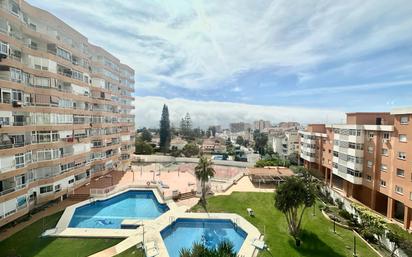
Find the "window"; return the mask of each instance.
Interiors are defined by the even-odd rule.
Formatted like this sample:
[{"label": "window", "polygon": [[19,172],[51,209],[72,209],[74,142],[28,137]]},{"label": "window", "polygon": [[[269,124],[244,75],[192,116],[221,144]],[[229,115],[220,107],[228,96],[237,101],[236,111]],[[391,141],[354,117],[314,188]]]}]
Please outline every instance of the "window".
[{"label": "window", "polygon": [[407,135],[403,134],[400,134],[399,137],[399,141],[402,142],[407,142]]},{"label": "window", "polygon": [[406,160],[406,153],[404,152],[398,152],[398,159],[402,160]]},{"label": "window", "polygon": [[372,168],[373,163],[371,162],[373,161],[368,161],[367,163],[367,167],[370,168]]},{"label": "window", "polygon": [[366,179],[369,181],[373,180],[371,179],[373,178],[369,175],[368,174]]},{"label": "window", "polygon": [[370,132],[369,131],[368,136],[370,139],[374,137],[374,132]]},{"label": "window", "polygon": [[409,117],[407,116],[401,116],[400,121],[401,124],[408,124],[409,120]]},{"label": "window", "polygon": [[397,185],[395,187],[395,192],[399,194],[403,195],[403,188]]},{"label": "window", "polygon": [[58,56],[64,59],[71,61],[71,53],[63,49],[59,48],[57,48],[57,53],[56,51],[57,56]]},{"label": "window", "polygon": [[387,165],[383,164],[381,164],[381,170],[382,172],[386,172],[387,170]]},{"label": "window", "polygon": [[388,149],[386,148],[382,148],[381,153],[382,155],[387,156],[388,156]]},{"label": "window", "polygon": [[386,181],[382,180],[380,182],[380,186],[382,187],[386,187]]},{"label": "window", "polygon": [[389,139],[390,137],[390,136],[389,132],[384,132],[383,135],[383,139]]},{"label": "window", "polygon": [[368,153],[373,153],[374,149],[372,146],[369,146],[368,149]]},{"label": "window", "polygon": [[68,184],[70,184],[74,183],[74,179],[70,179],[68,182]]},{"label": "window", "polygon": [[396,171],[396,175],[400,177],[404,177],[405,173],[403,169],[399,169],[399,167]]},{"label": "window", "polygon": [[53,186],[51,185],[48,186],[40,187],[40,194],[51,192],[53,191]]},{"label": "window", "polygon": [[24,154],[22,153],[18,153],[20,154],[16,154],[15,157],[16,168],[20,168],[24,167],[25,164],[24,159]]},{"label": "window", "polygon": [[57,192],[61,191],[61,185],[59,184],[55,186],[55,192]]}]

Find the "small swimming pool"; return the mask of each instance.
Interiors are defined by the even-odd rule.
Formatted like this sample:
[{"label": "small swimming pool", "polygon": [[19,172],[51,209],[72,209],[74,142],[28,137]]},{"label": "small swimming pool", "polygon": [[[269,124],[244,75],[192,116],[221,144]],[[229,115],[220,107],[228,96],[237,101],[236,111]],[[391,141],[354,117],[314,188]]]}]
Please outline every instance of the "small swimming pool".
[{"label": "small swimming pool", "polygon": [[69,224],[69,227],[80,228],[106,228],[119,229],[123,220],[126,219],[137,219],[142,220],[155,219],[170,209],[166,204],[160,204],[153,192],[149,190],[145,191],[141,190],[131,190],[108,199],[94,202],[80,207],[77,207],[73,215]]},{"label": "small swimming pool", "polygon": [[227,240],[232,242],[234,246],[234,250],[238,253],[247,235],[245,231],[235,225],[231,220],[209,219],[201,219],[179,218],[174,222],[163,230],[160,232],[163,239],[170,257],[179,257],[179,252],[182,248],[191,249],[194,242],[199,242],[205,244],[208,248],[213,248],[217,246],[219,242]]}]

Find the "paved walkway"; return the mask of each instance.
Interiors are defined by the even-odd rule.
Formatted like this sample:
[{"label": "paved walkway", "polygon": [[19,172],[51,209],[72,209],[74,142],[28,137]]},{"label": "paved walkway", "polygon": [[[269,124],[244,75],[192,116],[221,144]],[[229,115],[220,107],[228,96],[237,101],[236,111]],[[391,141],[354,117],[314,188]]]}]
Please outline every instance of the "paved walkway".
[{"label": "paved walkway", "polygon": [[33,215],[31,217],[28,221],[21,222],[15,226],[10,228],[0,230],[0,241],[1,241],[9,237],[18,232],[37,221],[44,217],[51,215],[64,210],[65,208],[78,202],[79,201],[75,201],[67,199],[59,203],[49,207],[48,208]]},{"label": "paved walkway", "polygon": [[251,182],[248,176],[244,176],[234,185],[233,185],[226,191],[221,193],[217,193],[214,195],[229,195],[233,192],[274,192],[275,190],[274,185],[273,187],[269,187],[265,185],[265,187],[261,186],[259,189],[259,185],[256,185]]}]

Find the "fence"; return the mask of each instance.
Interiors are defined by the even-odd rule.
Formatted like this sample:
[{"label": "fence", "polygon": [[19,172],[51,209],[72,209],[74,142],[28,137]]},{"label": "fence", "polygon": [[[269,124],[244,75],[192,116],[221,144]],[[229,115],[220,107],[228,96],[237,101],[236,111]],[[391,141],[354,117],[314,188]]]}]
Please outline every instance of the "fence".
[{"label": "fence", "polygon": [[149,189],[156,189],[161,196],[162,196],[164,200],[168,200],[172,199],[172,195],[165,196],[165,193],[161,186],[157,184],[143,183],[133,183],[135,184],[131,184],[122,186],[111,186],[104,188],[91,188],[90,191],[90,196],[93,197],[107,197],[109,196],[128,189],[144,188]]}]

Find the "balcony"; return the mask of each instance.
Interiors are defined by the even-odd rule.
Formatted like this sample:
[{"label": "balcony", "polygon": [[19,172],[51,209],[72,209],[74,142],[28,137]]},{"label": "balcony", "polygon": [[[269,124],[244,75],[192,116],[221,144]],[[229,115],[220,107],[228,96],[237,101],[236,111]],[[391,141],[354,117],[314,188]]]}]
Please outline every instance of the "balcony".
[{"label": "balcony", "polygon": [[6,43],[0,42],[0,59],[2,59],[7,58],[7,57],[9,54],[9,45]]}]

